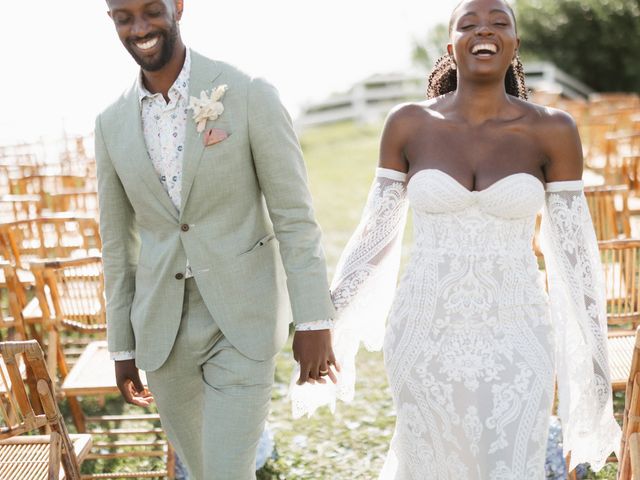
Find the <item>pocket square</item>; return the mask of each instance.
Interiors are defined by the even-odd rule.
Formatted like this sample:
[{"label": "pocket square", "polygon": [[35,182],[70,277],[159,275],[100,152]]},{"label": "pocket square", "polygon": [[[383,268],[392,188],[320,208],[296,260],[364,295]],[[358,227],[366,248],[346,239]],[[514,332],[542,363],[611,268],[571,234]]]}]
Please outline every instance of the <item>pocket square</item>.
[{"label": "pocket square", "polygon": [[204,132],[203,140],[205,146],[210,146],[220,142],[224,140],[229,136],[226,131],[216,128],[212,128]]}]

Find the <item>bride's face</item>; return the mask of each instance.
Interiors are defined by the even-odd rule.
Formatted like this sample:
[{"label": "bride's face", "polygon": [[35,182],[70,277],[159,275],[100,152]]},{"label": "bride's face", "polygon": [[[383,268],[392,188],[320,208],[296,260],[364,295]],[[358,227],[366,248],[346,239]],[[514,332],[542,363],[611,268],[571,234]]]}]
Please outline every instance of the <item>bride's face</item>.
[{"label": "bride's face", "polygon": [[447,46],[449,54],[454,56],[458,70],[458,75],[462,78],[490,79],[494,77],[503,79],[509,66],[515,55],[520,42],[516,32],[515,20],[511,10],[503,0],[469,0],[460,4],[453,13],[451,21],[450,39],[451,43]]}]

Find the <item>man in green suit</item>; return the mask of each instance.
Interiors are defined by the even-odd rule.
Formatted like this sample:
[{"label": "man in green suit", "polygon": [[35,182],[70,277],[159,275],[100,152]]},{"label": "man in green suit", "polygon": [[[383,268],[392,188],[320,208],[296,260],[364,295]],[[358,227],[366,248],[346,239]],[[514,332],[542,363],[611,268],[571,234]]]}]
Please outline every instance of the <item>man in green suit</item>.
[{"label": "man in green suit", "polygon": [[[143,406],[155,399],[166,432],[194,479],[253,479],[256,447],[268,412],[274,369],[274,357],[286,341],[291,316],[295,325],[294,355],[301,365],[300,381],[324,381],[325,374],[335,381],[330,329],[333,314],[318,226],[314,219],[303,160],[289,117],[272,86],[223,63],[206,58],[184,47],[178,25],[183,9],[183,0],[107,0],[110,14],[122,43],[142,69],[134,85],[97,117],[95,131],[101,229],[107,302],[108,340],[120,390],[128,402]],[[142,386],[137,368],[145,370],[150,392]]]}]

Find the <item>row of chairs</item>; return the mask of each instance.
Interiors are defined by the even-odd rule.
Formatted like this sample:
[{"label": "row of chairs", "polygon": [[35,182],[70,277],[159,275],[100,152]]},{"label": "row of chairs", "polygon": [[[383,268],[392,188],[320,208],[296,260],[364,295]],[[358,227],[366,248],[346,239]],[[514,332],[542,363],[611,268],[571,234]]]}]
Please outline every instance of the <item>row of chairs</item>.
[{"label": "row of chairs", "polygon": [[[173,453],[159,424],[159,416],[154,413],[127,415],[86,415],[80,398],[99,398],[118,393],[104,335],[106,327],[102,265],[100,256],[74,259],[32,261],[29,266],[34,279],[35,296],[29,300],[25,287],[21,283],[14,267],[8,262],[0,263],[6,282],[8,313],[1,318],[3,330],[19,338],[34,338],[47,349],[47,368],[58,382],[53,384],[54,391],[66,399],[74,426],[78,432],[92,432],[94,450],[86,457],[90,460],[101,460],[128,457],[144,457],[156,466],[153,470],[145,469],[130,474],[130,478],[173,478]],[[82,478],[123,478],[123,472],[86,475]]]},{"label": "row of chairs", "polygon": [[67,192],[47,194],[0,195],[0,223],[7,223],[22,220],[32,219],[44,216],[58,215],[70,212],[75,214],[88,215],[97,219],[98,213],[98,202],[97,191],[68,191]]}]

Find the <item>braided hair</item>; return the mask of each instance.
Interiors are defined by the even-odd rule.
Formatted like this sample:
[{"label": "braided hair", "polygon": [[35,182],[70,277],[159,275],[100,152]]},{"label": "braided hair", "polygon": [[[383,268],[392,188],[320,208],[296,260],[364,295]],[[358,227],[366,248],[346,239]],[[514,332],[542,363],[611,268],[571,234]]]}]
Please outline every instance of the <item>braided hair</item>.
[{"label": "braided hair", "polygon": [[[428,78],[427,98],[434,98],[456,90],[457,88],[457,72],[454,61],[452,56],[445,54],[437,60]],[[524,100],[528,100],[528,91],[525,82],[524,68],[518,55],[516,56],[506,73],[505,80],[505,87],[508,94]]]},{"label": "braided hair", "polygon": [[[451,55],[445,54],[437,60],[428,78],[427,95],[428,100],[456,90],[457,88],[457,70],[455,62]],[[519,56],[517,54],[508,69],[505,78],[505,89],[508,94],[524,100],[528,100],[528,91],[525,82],[524,68]],[[452,31],[454,15],[453,13],[449,24],[449,34]],[[507,3],[506,6],[510,11],[515,23],[515,15],[511,6]],[[460,2],[453,12],[454,13],[463,2]]]}]

